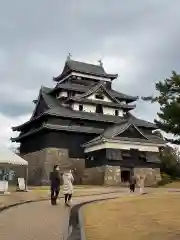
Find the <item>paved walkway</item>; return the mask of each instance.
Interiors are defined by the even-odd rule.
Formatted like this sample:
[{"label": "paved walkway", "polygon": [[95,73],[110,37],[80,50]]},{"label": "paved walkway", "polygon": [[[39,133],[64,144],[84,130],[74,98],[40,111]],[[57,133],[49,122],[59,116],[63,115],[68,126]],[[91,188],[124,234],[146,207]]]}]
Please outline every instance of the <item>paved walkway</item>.
[{"label": "paved walkway", "polygon": [[51,206],[48,200],[43,202],[39,202],[26,204],[17,206],[10,209],[1,213],[0,214],[0,239],[3,240],[15,240],[13,239],[22,240],[59,240],[63,239],[64,230],[68,224],[69,209],[64,207],[62,203],[57,206]]},{"label": "paved walkway", "polygon": [[[70,209],[64,206],[62,198],[57,205],[59,206],[51,206],[49,201],[38,202],[21,205],[9,209],[0,213],[0,239],[3,240],[15,240],[13,239],[22,240],[63,240],[67,239],[68,229],[69,215]],[[115,197],[126,195],[130,195],[128,189],[123,189],[122,192],[114,193],[75,198],[73,200],[73,204],[77,204],[86,201],[105,198],[105,199]]]},{"label": "paved walkway", "polygon": [[[67,239],[68,231],[69,216],[70,208],[65,207],[61,198],[57,206],[51,206],[49,201],[38,202],[34,203],[30,203],[11,208],[7,210],[0,213],[0,240],[12,240],[16,239],[21,240],[63,240]],[[120,196],[126,193],[120,193],[106,194],[94,196],[90,196],[78,198],[74,198],[73,204],[75,204],[86,201],[97,199],[107,198]]]}]

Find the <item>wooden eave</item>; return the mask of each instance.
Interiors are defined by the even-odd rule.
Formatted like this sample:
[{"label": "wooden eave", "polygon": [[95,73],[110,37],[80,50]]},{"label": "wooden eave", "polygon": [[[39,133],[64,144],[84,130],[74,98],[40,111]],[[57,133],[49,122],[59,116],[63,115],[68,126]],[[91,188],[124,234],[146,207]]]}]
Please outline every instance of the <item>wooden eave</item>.
[{"label": "wooden eave", "polygon": [[105,130],[103,129],[90,127],[82,126],[65,126],[54,124],[43,124],[42,126],[36,129],[30,131],[15,138],[11,138],[11,141],[14,142],[18,141],[24,138],[37,133],[40,131],[47,129],[55,131],[60,131],[77,132],[82,132],[91,134],[92,133],[96,134],[100,134]]},{"label": "wooden eave", "polygon": [[86,103],[94,105],[100,104],[106,106],[112,107],[118,109],[132,110],[133,109],[137,106],[135,105],[131,105],[118,103],[118,104],[116,103],[97,100],[93,100],[95,101],[88,99],[77,99],[69,98],[64,102],[71,102]]},{"label": "wooden eave", "polygon": [[11,131],[20,131],[25,127],[32,124],[37,121],[40,121],[42,117],[47,116],[45,115],[47,114],[43,113],[37,117],[22,124],[15,127],[10,128],[13,130]]}]

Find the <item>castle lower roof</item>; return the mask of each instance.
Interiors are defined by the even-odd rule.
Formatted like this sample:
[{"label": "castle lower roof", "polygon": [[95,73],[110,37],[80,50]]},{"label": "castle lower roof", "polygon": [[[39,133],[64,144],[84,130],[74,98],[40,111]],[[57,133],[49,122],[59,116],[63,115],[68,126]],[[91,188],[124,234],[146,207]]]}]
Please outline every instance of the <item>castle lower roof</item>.
[{"label": "castle lower roof", "polygon": [[[88,91],[90,87],[91,86],[86,86],[79,84],[70,83],[66,82],[68,83],[63,83],[59,84],[56,88],[52,89],[51,92],[58,91],[56,90],[62,89],[76,91],[82,93],[84,93]],[[119,99],[124,100],[128,102],[132,102],[137,100],[139,98],[136,96],[131,96],[124,94],[120,92],[118,92],[112,89],[108,89],[108,92],[114,97]]]},{"label": "castle lower roof", "polygon": [[47,110],[39,116],[30,120],[23,124],[12,128],[13,131],[21,131],[21,128],[28,125],[28,124],[32,124],[36,121],[47,115],[65,118],[72,118],[88,120],[94,121],[98,121],[114,123],[119,123],[123,122],[125,118],[131,118],[136,125],[140,126],[155,129],[157,129],[156,125],[150,122],[136,118],[132,114],[128,114],[128,115],[124,117],[109,115],[104,115],[96,113],[83,112],[71,110],[72,109],[63,106],[59,104],[59,101],[49,94],[50,89],[45,87],[41,87],[41,93],[44,100],[49,109]]}]

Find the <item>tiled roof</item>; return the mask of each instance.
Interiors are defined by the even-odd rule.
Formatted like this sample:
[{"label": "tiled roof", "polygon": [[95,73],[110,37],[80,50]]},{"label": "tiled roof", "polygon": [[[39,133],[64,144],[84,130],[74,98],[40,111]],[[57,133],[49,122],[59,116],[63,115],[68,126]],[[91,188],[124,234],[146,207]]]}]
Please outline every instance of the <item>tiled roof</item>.
[{"label": "tiled roof", "polygon": [[15,138],[11,138],[12,141],[18,141],[23,138],[33,134],[37,133],[42,130],[45,129],[49,129],[57,131],[61,131],[76,132],[88,133],[91,134],[91,133],[96,134],[100,134],[105,130],[103,129],[90,127],[84,126],[72,126],[74,125],[69,126],[65,126],[53,124],[44,124],[43,126],[39,127],[39,128],[22,135],[19,135],[19,136]]},{"label": "tiled roof", "polygon": [[[58,85],[57,86],[55,89],[52,89],[52,93],[55,90],[60,89],[64,89],[69,90],[76,91],[84,93],[88,91],[92,86],[86,86],[78,84],[64,83],[62,83]],[[139,98],[136,96],[130,96],[116,91],[112,89],[109,89],[108,92],[114,97],[119,99],[126,100],[132,102],[130,101],[135,101]]]},{"label": "tiled roof", "polygon": [[102,83],[99,83],[97,84],[91,88],[86,92],[85,93],[74,97],[74,99],[79,98],[77,99],[81,99],[91,95],[91,94],[95,93],[100,90],[102,90],[107,96],[108,94],[108,97],[112,100],[117,103],[120,103],[117,99],[112,96],[110,92],[106,89]]},{"label": "tiled roof", "polygon": [[89,74],[102,77],[107,77],[113,79],[117,78],[118,75],[116,74],[107,74],[104,69],[103,66],[99,65],[96,65],[82,62],[71,60],[67,60],[69,61],[66,61],[63,71],[58,77],[54,78],[55,81],[57,81],[63,77],[64,76],[73,71],[82,73],[87,74]]},{"label": "tiled roof", "polygon": [[[123,123],[115,124],[106,129],[101,135],[84,144],[83,146],[89,145],[90,144],[94,144],[98,142],[107,141],[111,139],[112,140],[128,141],[135,142],[151,143],[160,144],[165,144],[165,141],[160,137],[152,133],[153,134],[146,134],[135,125],[134,124],[132,120],[132,119]],[[125,137],[121,137],[121,133],[122,133],[127,130],[130,126],[134,126],[139,132],[143,137],[143,138]]]},{"label": "tiled roof", "polygon": [[69,131],[78,132],[93,133],[100,134],[105,130],[103,129],[97,128],[85,126],[78,126],[74,125],[76,126],[71,125],[65,126],[66,125],[62,126],[53,124],[45,124],[44,127],[48,129],[59,130]]},{"label": "tiled roof", "polygon": [[[90,120],[94,121],[98,121],[116,123],[120,123],[124,122],[125,118],[124,117],[108,115],[104,115],[96,113],[92,113],[76,111],[70,109],[62,106],[59,102],[55,97],[50,95],[49,93],[51,90],[50,88],[42,87],[41,88],[41,93],[44,100],[49,108],[48,110],[44,112],[41,116],[37,117],[37,119],[39,119],[44,115],[50,115],[60,117],[74,118]],[[132,119],[134,124],[137,126],[143,126],[149,128],[156,129],[157,127],[152,123],[136,118],[132,115],[128,115],[127,119]],[[36,121],[36,118],[35,118],[19,126],[13,128],[14,131],[20,130],[22,126],[26,125],[34,121]]]},{"label": "tiled roof", "polygon": [[66,62],[68,63],[67,64],[70,69],[76,71],[86,73],[94,74],[100,76],[107,76],[107,74],[104,69],[101,65],[96,65],[82,62],[71,60]]}]

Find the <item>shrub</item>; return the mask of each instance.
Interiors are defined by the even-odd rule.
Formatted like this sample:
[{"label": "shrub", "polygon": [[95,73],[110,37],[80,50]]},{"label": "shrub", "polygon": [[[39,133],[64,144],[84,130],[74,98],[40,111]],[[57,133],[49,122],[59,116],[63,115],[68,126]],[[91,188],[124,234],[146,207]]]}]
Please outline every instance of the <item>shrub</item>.
[{"label": "shrub", "polygon": [[170,175],[163,173],[161,175],[161,179],[158,183],[159,186],[162,186],[172,182],[172,179]]}]

